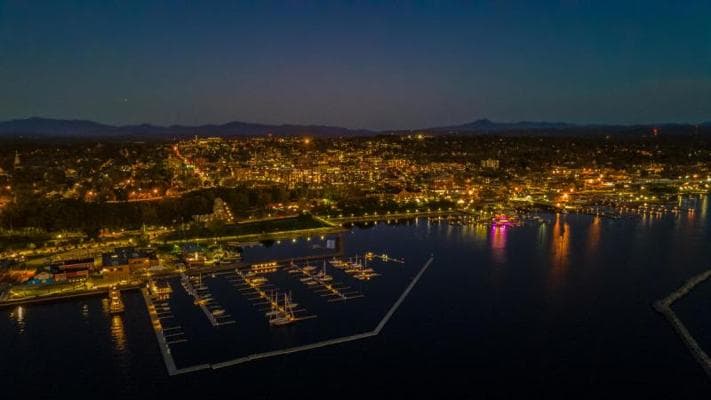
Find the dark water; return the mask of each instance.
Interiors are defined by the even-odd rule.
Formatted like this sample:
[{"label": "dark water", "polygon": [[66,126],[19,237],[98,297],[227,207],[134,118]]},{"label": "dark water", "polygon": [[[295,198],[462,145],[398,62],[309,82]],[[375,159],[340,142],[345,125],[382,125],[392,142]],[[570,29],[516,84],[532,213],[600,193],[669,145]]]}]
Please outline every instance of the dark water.
[{"label": "dark water", "polygon": [[[246,354],[372,329],[431,253],[436,259],[382,332],[374,338],[218,370],[168,377],[140,293],[125,294],[126,312],[121,317],[109,317],[100,298],[4,310],[0,322],[0,385],[4,398],[64,398],[71,397],[114,398],[238,398],[333,397],[542,398],[710,398],[711,384],[667,322],[649,306],[688,278],[711,267],[711,212],[707,198],[688,203],[697,208],[694,214],[612,221],[585,216],[549,215],[550,223],[503,230],[429,223],[425,220],[397,226],[383,224],[345,234],[345,253],[368,251],[406,257],[407,265],[375,263],[374,267],[384,275],[364,285],[334,272],[336,278],[366,294],[365,298],[341,304],[328,304],[283,272],[269,277],[277,286],[292,291],[296,300],[319,318],[283,328],[270,328],[255,308],[222,277],[204,279],[216,298],[237,319],[237,325],[213,328],[175,281],[171,306],[189,341],[172,349],[179,367],[226,360]],[[705,282],[673,307],[705,349],[711,352],[711,282]],[[295,242],[248,250],[247,258],[262,259],[309,253],[320,240]]]}]

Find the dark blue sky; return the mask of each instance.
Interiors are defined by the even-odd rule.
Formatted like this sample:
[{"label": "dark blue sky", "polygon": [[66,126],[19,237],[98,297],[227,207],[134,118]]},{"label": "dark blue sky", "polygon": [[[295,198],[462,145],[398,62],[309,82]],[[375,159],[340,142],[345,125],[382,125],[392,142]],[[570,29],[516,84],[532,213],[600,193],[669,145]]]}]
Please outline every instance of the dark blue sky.
[{"label": "dark blue sky", "polygon": [[499,120],[544,120],[616,123],[711,120],[711,1],[637,1],[347,2],[293,2],[145,1],[0,0],[0,120],[31,116],[90,119],[108,123],[190,124],[239,120],[272,123],[313,123],[382,129],[413,128],[466,122],[483,117]]}]

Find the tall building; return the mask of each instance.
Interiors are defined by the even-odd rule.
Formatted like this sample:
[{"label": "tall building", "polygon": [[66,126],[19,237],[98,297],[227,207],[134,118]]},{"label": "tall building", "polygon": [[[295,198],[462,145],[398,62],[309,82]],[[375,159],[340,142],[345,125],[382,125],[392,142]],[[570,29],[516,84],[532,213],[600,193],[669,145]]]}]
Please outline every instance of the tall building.
[{"label": "tall building", "polygon": [[487,159],[481,161],[481,167],[483,168],[494,169],[498,169],[499,167],[499,160],[497,159]]},{"label": "tall building", "polygon": [[15,169],[18,169],[22,167],[21,165],[21,161],[20,156],[18,151],[16,151],[13,165]]}]

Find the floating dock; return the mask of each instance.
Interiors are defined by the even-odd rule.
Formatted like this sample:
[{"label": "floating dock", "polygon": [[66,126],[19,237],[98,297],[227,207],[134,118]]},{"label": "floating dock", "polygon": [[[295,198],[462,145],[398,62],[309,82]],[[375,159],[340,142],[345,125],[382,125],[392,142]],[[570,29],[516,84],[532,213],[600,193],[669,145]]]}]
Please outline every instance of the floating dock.
[{"label": "floating dock", "polygon": [[281,293],[271,285],[265,277],[255,274],[249,275],[237,269],[234,269],[234,279],[229,280],[239,292],[247,297],[254,305],[264,307],[261,311],[265,311],[265,316],[269,318],[276,314],[282,317],[288,316],[289,322],[295,322],[301,320],[316,318],[316,315],[307,315],[308,311],[303,308],[298,308],[292,303],[283,304],[279,300],[285,296],[285,293]]},{"label": "floating dock", "polygon": [[342,301],[364,297],[361,293],[350,289],[349,287],[337,282],[333,282],[332,279],[323,279],[327,276],[325,270],[325,260],[324,263],[323,272],[317,273],[305,266],[300,266],[292,262],[287,272],[294,274],[299,274],[304,277],[300,280],[307,286],[318,286],[316,293],[323,297],[328,298],[328,302]]},{"label": "floating dock", "polygon": [[206,285],[203,285],[200,277],[196,287],[193,281],[193,278],[183,274],[181,277],[181,283],[188,294],[194,297],[196,306],[198,305],[214,328],[215,327],[237,323],[228,315],[223,308],[213,300],[212,295]]}]

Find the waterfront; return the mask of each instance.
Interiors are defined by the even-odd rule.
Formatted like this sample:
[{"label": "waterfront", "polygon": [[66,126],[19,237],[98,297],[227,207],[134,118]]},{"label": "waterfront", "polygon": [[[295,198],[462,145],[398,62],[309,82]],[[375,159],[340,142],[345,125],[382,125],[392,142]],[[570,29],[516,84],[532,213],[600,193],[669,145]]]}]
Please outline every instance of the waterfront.
[{"label": "waterfront", "polygon": [[[696,213],[612,220],[576,215],[544,215],[549,223],[510,228],[449,225],[424,219],[398,225],[377,224],[366,229],[355,228],[344,236],[344,254],[368,251],[405,257],[406,265],[378,266],[401,272],[363,284],[364,299],[356,299],[337,310],[357,307],[361,300],[373,313],[350,313],[326,333],[329,307],[318,306],[319,319],[273,329],[246,303],[231,312],[237,323],[215,335],[215,329],[177,284],[173,285],[175,301],[184,305],[176,310],[189,311],[184,331],[194,339],[187,354],[176,354],[187,365],[253,352],[372,329],[429,255],[435,253],[435,260],[380,334],[367,339],[227,368],[169,378],[140,292],[124,292],[125,314],[111,317],[101,297],[1,310],[0,381],[9,393],[34,397],[63,393],[101,395],[109,389],[125,397],[159,394],[193,394],[203,396],[236,393],[263,398],[283,397],[293,393],[311,393],[316,397],[384,393],[400,396],[428,391],[501,397],[597,396],[610,393],[647,398],[705,398],[711,388],[708,379],[667,322],[650,306],[693,276],[711,267],[711,217],[707,198],[692,202]],[[704,349],[711,349],[711,322],[700,313],[708,310],[711,284],[705,281],[677,303],[674,309]],[[303,253],[320,242],[302,240],[246,249],[245,258],[250,261]],[[239,295],[218,276],[208,285],[222,304]],[[304,298],[308,291],[293,283],[295,298]]]}]

